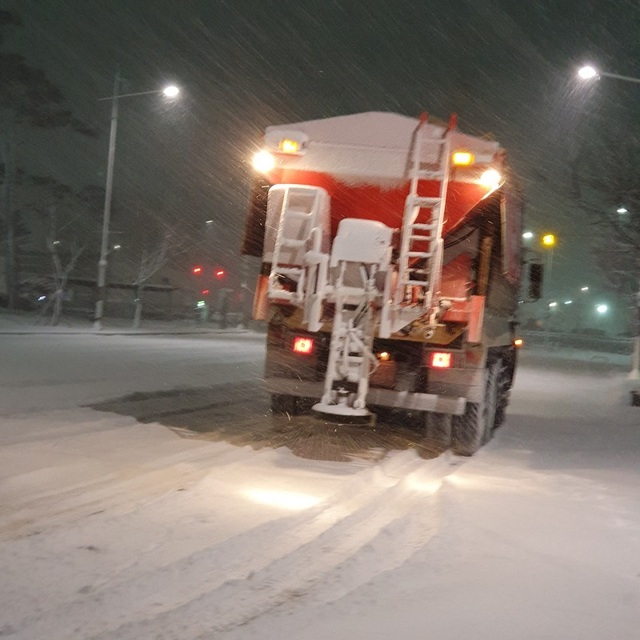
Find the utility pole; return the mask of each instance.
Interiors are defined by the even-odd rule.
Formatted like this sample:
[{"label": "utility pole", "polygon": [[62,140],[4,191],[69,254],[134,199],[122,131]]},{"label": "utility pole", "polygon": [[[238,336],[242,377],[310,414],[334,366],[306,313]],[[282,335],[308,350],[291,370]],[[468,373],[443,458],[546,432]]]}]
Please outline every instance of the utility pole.
[{"label": "utility pole", "polygon": [[115,74],[112,98],[111,121],[105,195],[100,258],[98,263],[97,298],[95,309],[94,330],[101,330],[106,294],[106,284],[107,262],[109,247],[109,232],[112,196],[114,164],[115,157],[118,116],[120,81],[120,74],[119,69]]}]

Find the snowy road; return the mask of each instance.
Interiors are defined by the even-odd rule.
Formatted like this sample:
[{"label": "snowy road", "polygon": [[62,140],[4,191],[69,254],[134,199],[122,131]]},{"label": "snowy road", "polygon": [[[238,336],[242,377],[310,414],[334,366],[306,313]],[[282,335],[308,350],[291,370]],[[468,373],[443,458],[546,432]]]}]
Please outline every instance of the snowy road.
[{"label": "snowy road", "polygon": [[640,627],[640,410],[627,405],[623,370],[597,360],[581,362],[525,354],[505,429],[479,454],[469,461],[425,451],[414,433],[398,426],[392,438],[381,439],[357,433],[314,432],[310,424],[273,420],[259,385],[263,359],[263,336],[243,335],[186,337],[62,335],[0,336],[0,567],[0,637],[29,640],[86,639],[330,638],[561,638],[638,640]]}]

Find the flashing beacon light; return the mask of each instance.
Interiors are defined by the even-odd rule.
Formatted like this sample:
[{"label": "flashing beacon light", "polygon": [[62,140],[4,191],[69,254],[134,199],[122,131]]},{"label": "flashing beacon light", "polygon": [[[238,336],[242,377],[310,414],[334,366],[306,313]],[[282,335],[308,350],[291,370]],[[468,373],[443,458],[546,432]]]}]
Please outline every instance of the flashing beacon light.
[{"label": "flashing beacon light", "polygon": [[295,336],[293,343],[293,351],[298,354],[305,355],[310,355],[313,351],[314,346],[314,342],[313,338],[299,336]]},{"label": "flashing beacon light", "polygon": [[253,168],[257,171],[262,173],[266,173],[270,171],[275,167],[276,161],[274,156],[270,152],[265,150],[261,150],[254,155],[252,162]]},{"label": "flashing beacon light", "polygon": [[474,156],[471,152],[467,151],[455,151],[452,156],[452,163],[457,166],[468,166],[474,163]]},{"label": "flashing beacon light", "polygon": [[431,367],[438,368],[450,368],[452,364],[452,354],[449,352],[432,352],[430,360]]},{"label": "flashing beacon light", "polygon": [[284,153],[292,154],[296,154],[300,152],[300,143],[295,140],[284,138],[279,143],[279,150]]}]

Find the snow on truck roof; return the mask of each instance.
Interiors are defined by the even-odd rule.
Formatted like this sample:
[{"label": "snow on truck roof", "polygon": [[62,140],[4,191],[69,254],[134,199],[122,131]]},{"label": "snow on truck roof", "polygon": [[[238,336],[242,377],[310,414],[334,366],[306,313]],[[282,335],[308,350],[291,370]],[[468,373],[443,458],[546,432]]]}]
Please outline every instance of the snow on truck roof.
[{"label": "snow on truck roof", "polygon": [[[266,127],[265,142],[268,149],[277,150],[282,139],[291,138],[302,143],[303,152],[290,162],[286,158],[282,159],[282,167],[294,165],[297,170],[318,171],[335,175],[348,182],[367,182],[373,179],[387,183],[405,179],[408,156],[414,131],[419,123],[418,119],[395,113],[374,111]],[[471,151],[477,156],[492,158],[501,147],[497,142],[469,135],[456,131],[452,147]],[[427,138],[441,139],[446,127],[439,124],[427,123]],[[438,146],[433,145],[423,148],[423,161],[435,163]]]}]

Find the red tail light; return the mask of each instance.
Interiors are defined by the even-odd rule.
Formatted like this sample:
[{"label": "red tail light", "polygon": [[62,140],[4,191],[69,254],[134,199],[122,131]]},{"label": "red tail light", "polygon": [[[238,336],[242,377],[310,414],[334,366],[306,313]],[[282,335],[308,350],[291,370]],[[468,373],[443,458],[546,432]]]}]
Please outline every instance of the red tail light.
[{"label": "red tail light", "polygon": [[293,352],[303,355],[308,355],[313,352],[314,344],[314,340],[311,338],[298,336],[294,338],[293,345]]},{"label": "red tail light", "polygon": [[430,366],[436,368],[450,368],[452,365],[452,354],[449,352],[432,352],[430,358]]}]

